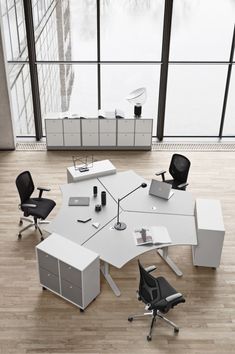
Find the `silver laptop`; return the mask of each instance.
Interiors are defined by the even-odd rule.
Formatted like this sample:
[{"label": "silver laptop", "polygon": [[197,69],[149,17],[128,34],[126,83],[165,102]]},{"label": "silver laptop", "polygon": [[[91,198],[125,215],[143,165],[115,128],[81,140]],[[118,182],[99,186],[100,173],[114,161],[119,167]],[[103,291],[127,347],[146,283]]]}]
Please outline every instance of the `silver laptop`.
[{"label": "silver laptop", "polygon": [[71,206],[89,206],[90,200],[90,198],[88,197],[71,197],[70,196],[68,205]]},{"label": "silver laptop", "polygon": [[175,193],[172,191],[172,187],[170,184],[155,180],[152,180],[151,183],[149,191],[149,194],[152,195],[162,198],[167,200],[171,198],[171,196]]}]

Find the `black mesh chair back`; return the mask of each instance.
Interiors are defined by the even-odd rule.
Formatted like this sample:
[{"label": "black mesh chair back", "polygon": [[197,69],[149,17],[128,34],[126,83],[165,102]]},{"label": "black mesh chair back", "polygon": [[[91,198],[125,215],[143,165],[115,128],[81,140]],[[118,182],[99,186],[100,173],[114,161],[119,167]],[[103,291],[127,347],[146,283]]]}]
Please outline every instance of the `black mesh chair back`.
[{"label": "black mesh chair back", "polygon": [[35,187],[30,173],[29,171],[25,171],[18,175],[18,176],[16,180],[16,185],[20,196],[21,204],[22,204],[29,199],[33,192]]},{"label": "black mesh chair back", "polygon": [[173,154],[170,165],[169,170],[169,172],[174,179],[181,183],[187,182],[187,179],[191,163],[190,162],[185,156],[178,154]]},{"label": "black mesh chair back", "polygon": [[152,276],[152,275],[145,270],[138,260],[139,270],[140,274],[139,291],[139,295],[141,299],[144,303],[149,303],[155,299],[157,299],[160,294],[159,291],[158,283],[156,282],[156,278]]}]

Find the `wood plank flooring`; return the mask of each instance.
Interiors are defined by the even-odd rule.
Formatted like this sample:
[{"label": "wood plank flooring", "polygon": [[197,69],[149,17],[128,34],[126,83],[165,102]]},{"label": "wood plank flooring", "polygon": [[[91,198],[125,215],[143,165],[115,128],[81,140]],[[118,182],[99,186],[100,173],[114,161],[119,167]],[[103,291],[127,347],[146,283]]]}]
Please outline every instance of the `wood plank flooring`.
[{"label": "wood plank flooring", "polygon": [[[19,200],[15,185],[15,178],[22,170],[30,170],[36,185],[51,186],[50,197],[58,203],[49,219],[57,214],[61,201],[59,185],[66,182],[66,167],[71,165],[71,156],[77,152],[0,152],[0,354],[53,353],[119,354],[130,353],[156,354],[160,353],[189,354],[212,354],[235,353],[235,212],[235,154],[231,152],[183,152],[192,162],[189,178],[189,189],[195,197],[216,198],[221,200],[226,230],[221,266],[216,270],[192,267],[191,247],[175,247],[170,250],[170,255],[185,274],[179,279],[153,251],[140,257],[144,265],[157,264],[158,273],[166,277],[186,298],[186,303],[179,305],[168,314],[168,318],[180,325],[179,335],[174,335],[172,329],[161,322],[154,328],[152,342],[147,342],[146,337],[149,327],[149,319],[137,320],[130,323],[126,320],[129,314],[143,312],[143,305],[137,301],[135,293],[139,279],[136,258],[120,270],[111,267],[111,273],[123,293],[117,299],[101,276],[102,291],[99,297],[82,313],[73,305],[47,291],[42,291],[39,285],[35,255],[35,248],[41,237],[33,231],[25,232],[21,241],[17,241],[18,221],[21,214],[18,208]],[[133,169],[143,177],[152,178],[156,170],[168,167],[172,152],[94,152],[95,159],[109,158],[119,171]]]}]

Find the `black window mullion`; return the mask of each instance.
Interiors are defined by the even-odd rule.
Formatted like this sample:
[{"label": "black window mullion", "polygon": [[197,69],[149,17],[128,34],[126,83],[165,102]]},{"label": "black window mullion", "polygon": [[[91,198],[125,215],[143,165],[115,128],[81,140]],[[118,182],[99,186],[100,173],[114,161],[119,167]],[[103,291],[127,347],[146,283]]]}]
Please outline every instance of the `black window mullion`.
[{"label": "black window mullion", "polygon": [[24,3],[25,21],[27,39],[30,74],[32,94],[34,117],[35,126],[36,140],[40,140],[43,136],[41,111],[40,100],[38,77],[36,61],[36,51],[35,44],[34,27],[33,23],[32,0],[24,0],[23,3]]},{"label": "black window mullion", "polygon": [[232,73],[233,61],[235,46],[235,24],[234,26],[233,35],[231,47],[229,63],[228,67],[226,83],[225,90],[224,99],[223,103],[221,120],[219,134],[219,138],[222,138],[223,133],[223,129],[225,117],[228,96],[230,84],[231,74]]},{"label": "black window mullion", "polygon": [[158,107],[157,128],[157,133],[156,131],[157,136],[160,141],[163,139],[164,132],[165,110],[166,100],[167,86],[168,68],[169,58],[170,44],[171,28],[172,16],[173,4],[173,0],[165,0],[164,21],[163,28],[162,51],[162,60],[160,76],[159,91]]}]

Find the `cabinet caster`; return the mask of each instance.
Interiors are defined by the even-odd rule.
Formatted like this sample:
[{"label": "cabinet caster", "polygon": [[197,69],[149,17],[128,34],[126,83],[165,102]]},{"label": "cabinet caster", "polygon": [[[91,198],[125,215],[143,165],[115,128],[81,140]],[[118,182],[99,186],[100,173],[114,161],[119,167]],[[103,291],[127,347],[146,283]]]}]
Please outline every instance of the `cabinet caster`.
[{"label": "cabinet caster", "polygon": [[80,312],[83,313],[84,311],[85,310],[80,308]]},{"label": "cabinet caster", "polygon": [[47,288],[43,287],[42,288],[43,291],[47,290]]},{"label": "cabinet caster", "polygon": [[128,319],[129,322],[132,322],[133,321],[133,317],[129,316]]},{"label": "cabinet caster", "polygon": [[18,235],[18,239],[19,241],[22,237],[22,234],[20,232]]},{"label": "cabinet caster", "polygon": [[152,339],[152,337],[148,335],[147,337],[147,341],[151,341]]},{"label": "cabinet caster", "polygon": [[23,225],[23,221],[21,219],[19,222],[19,226],[22,226]]},{"label": "cabinet caster", "polygon": [[178,333],[179,332],[179,328],[174,328],[174,333]]},{"label": "cabinet caster", "polygon": [[44,239],[43,235],[42,237],[41,235],[41,241],[45,240]]}]

